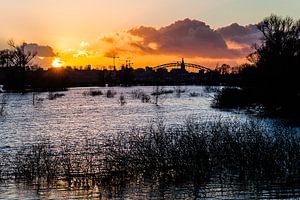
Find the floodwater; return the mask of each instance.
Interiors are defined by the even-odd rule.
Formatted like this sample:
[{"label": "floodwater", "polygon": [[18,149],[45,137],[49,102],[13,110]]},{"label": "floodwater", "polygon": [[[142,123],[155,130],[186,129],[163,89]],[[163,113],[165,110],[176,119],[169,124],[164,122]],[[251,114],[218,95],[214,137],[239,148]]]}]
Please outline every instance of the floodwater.
[{"label": "floodwater", "polygon": [[[186,92],[181,94],[180,98],[173,94],[165,95],[158,100],[158,107],[152,103],[142,103],[141,100],[132,98],[131,92],[135,90],[140,89],[149,94],[153,92],[153,87],[135,87],[123,88],[120,87],[116,88],[98,88],[104,93],[108,90],[115,90],[117,93],[114,98],[108,98],[104,95],[100,96],[86,96],[82,93],[89,92],[90,88],[75,88],[68,91],[64,92],[65,96],[52,100],[48,100],[48,93],[44,93],[36,94],[37,98],[44,99],[40,102],[32,103],[33,95],[29,94],[22,95],[18,94],[9,94],[5,117],[0,118],[0,129],[2,133],[0,136],[0,148],[12,148],[28,142],[34,142],[38,136],[44,136],[48,138],[52,141],[61,141],[65,140],[69,142],[77,141],[93,138],[105,137],[120,131],[128,130],[133,127],[147,125],[152,119],[163,118],[166,123],[175,124],[182,124],[191,115],[203,116],[208,117],[218,115],[228,116],[232,114],[211,109],[210,105],[213,94],[203,93],[203,87],[188,87]],[[122,92],[125,97],[126,104],[122,107],[119,102],[119,97]],[[196,97],[188,97],[191,92],[197,92],[202,96]],[[166,90],[174,88],[166,87]]]},{"label": "floodwater", "polygon": [[[148,94],[154,91],[155,87],[131,87],[125,88],[121,87],[109,88],[72,88],[65,92],[63,97],[52,100],[48,100],[49,93],[35,93],[35,102],[33,106],[33,94],[8,94],[8,98],[4,116],[0,117],[0,152],[12,152],[24,144],[32,144],[40,138],[46,138],[55,144],[65,143],[77,145],[84,142],[88,139],[105,139],[119,132],[133,128],[147,126],[152,120],[163,119],[165,123],[172,125],[183,124],[190,116],[211,119],[216,117],[229,118],[235,118],[239,120],[246,119],[250,116],[241,113],[216,110],[210,107],[214,93],[205,91],[205,87],[195,86],[181,87],[186,91],[179,96],[175,94],[162,95],[158,100],[158,106],[153,103],[142,103],[140,99],[133,98],[132,91],[139,89]],[[63,182],[53,186],[39,186],[8,181],[0,184],[0,199],[193,199],[197,198],[210,199],[247,199],[251,198],[258,199],[291,199],[300,198],[300,187],[274,184],[268,184],[258,183],[257,187],[234,184],[228,182],[220,184],[212,182],[204,185],[189,184],[173,186],[157,183],[132,184],[122,188],[113,188],[103,191],[98,187],[74,189]],[[118,92],[114,98],[108,98],[104,95],[100,96],[83,95],[91,89],[97,89],[105,93],[108,89]],[[119,100],[120,94],[124,95],[126,103],[121,106]],[[189,93],[197,93],[198,97],[191,97]],[[164,89],[175,89],[172,87],[165,87]],[[265,123],[270,123],[267,119]]]}]

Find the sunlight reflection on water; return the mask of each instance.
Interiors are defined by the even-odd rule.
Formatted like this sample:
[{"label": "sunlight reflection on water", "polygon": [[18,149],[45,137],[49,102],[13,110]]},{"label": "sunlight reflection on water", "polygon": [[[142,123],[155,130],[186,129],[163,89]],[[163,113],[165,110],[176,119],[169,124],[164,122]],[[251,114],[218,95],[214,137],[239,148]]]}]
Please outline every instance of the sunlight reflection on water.
[{"label": "sunlight reflection on water", "polygon": [[[44,100],[33,105],[32,102],[32,94],[9,94],[9,100],[5,117],[0,119],[0,151],[9,152],[25,143],[35,143],[37,138],[44,137],[49,139],[54,143],[59,144],[63,142],[74,145],[78,144],[82,144],[88,139],[104,139],[124,130],[129,130],[134,127],[142,127],[148,125],[152,119],[162,118],[168,124],[183,124],[187,118],[191,116],[211,119],[217,116],[233,118],[240,120],[246,119],[250,117],[243,114],[224,112],[210,108],[213,93],[204,93],[204,87],[194,86],[190,86],[184,89],[188,90],[179,98],[174,94],[170,94],[159,101],[160,106],[156,106],[152,103],[142,103],[141,100],[132,98],[131,92],[139,88],[149,94],[153,91],[153,87],[107,88],[97,88],[105,92],[109,89],[115,90],[118,94],[113,98],[108,98],[104,95],[100,96],[87,96],[82,94],[90,89],[88,88],[73,88],[66,92],[64,92],[65,96],[54,100],[47,100],[48,93],[40,93],[36,95]],[[236,188],[236,185],[223,185],[213,184],[199,187],[195,189],[188,185],[166,188],[162,188],[144,183],[145,185],[126,188],[122,193],[123,196],[117,196],[115,199],[125,198],[130,199],[160,199],[163,197],[167,199],[189,199],[197,196],[206,199],[210,199],[213,197],[222,199],[227,198],[237,198],[244,199],[260,197],[261,198],[280,198],[289,197],[289,194],[299,196],[300,191],[268,186],[267,190],[262,186],[259,194],[248,192],[243,193],[243,189]],[[65,185],[56,186],[52,188],[48,186],[44,188],[36,188],[36,186],[26,186],[13,183],[9,183],[0,185],[0,199],[90,199],[97,198],[108,199],[113,198],[108,191],[106,194],[99,193],[99,189],[95,188],[87,190],[73,190]],[[118,101],[120,93],[125,95],[126,104],[122,107]],[[190,97],[191,92],[202,94],[198,97]],[[173,89],[173,87],[166,87],[166,89]],[[238,194],[233,193],[237,190]]]},{"label": "sunlight reflection on water", "polygon": [[[175,94],[171,94],[162,100],[160,106],[158,107],[150,103],[143,103],[138,99],[133,99],[130,92],[136,89],[141,89],[149,94],[153,91],[153,87],[141,87],[123,88],[109,88],[113,89],[119,93],[113,98],[109,99],[104,96],[84,96],[82,92],[90,90],[87,88],[74,88],[66,92],[64,97],[53,100],[47,100],[48,93],[41,93],[36,95],[44,100],[32,106],[32,94],[10,94],[6,117],[0,123],[1,132],[6,134],[0,134],[0,149],[4,146],[16,147],[23,143],[34,142],[37,136],[44,136],[48,137],[53,141],[59,141],[66,140],[70,142],[81,140],[87,138],[101,138],[117,132],[130,129],[132,127],[141,127],[146,125],[154,118],[163,118],[167,123],[174,124],[182,124],[190,115],[205,116],[220,115],[227,116],[231,114],[214,110],[210,108],[211,94],[198,97],[189,97],[189,92],[194,92],[203,93],[203,87],[189,87],[187,92],[182,94],[180,98],[176,97]],[[118,98],[120,93],[124,93],[127,103],[122,107],[118,102]],[[104,93],[108,88],[100,88]]]}]

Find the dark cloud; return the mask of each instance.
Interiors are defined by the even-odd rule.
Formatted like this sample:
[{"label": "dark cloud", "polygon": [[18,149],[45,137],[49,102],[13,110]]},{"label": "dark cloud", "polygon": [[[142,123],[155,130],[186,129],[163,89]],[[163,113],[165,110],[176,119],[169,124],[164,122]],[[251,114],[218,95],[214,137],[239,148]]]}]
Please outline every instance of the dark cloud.
[{"label": "dark cloud", "polygon": [[219,29],[216,31],[222,35],[224,39],[229,40],[241,45],[245,44],[250,46],[254,44],[258,44],[262,35],[257,28],[257,26],[255,25],[242,26],[236,23],[234,23],[230,25]]},{"label": "dark cloud", "polygon": [[143,52],[147,53],[160,54],[172,54],[185,56],[189,57],[193,57],[200,56],[198,57],[217,58],[238,58],[243,57],[244,50],[229,49],[224,38],[219,32],[212,29],[202,21],[186,19],[181,21],[177,21],[171,25],[157,29],[151,27],[147,27],[141,26],[141,27],[132,29],[128,31],[131,35],[139,37],[143,39],[140,41],[132,42],[131,45],[132,46],[139,49]]},{"label": "dark cloud", "polygon": [[42,46],[35,43],[29,43],[31,44],[26,44],[25,47],[25,51],[32,52],[36,52],[37,54],[37,56],[42,57],[52,57],[56,56],[56,55],[53,50],[50,46]]}]

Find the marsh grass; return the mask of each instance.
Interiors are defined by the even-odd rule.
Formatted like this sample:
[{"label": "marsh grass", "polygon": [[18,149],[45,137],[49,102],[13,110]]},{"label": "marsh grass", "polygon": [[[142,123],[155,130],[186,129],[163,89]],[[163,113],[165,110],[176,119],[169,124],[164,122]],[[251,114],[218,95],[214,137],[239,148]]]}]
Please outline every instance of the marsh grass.
[{"label": "marsh grass", "polygon": [[252,121],[240,123],[233,121],[196,122],[192,120],[188,120],[184,126],[170,128],[161,123],[152,126],[146,130],[136,130],[132,135],[118,138],[113,142],[123,146],[120,148],[114,148],[113,145],[107,145],[113,148],[110,152],[112,160],[116,158],[123,161],[126,171],[130,174],[134,172],[157,177],[163,174],[164,177],[174,181],[184,180],[189,181],[199,179],[203,180],[207,178],[212,174],[222,174],[225,172],[229,175],[237,175],[243,178],[263,178],[267,180],[280,177],[291,178],[299,177],[300,141],[298,136],[291,129],[279,127],[271,131],[265,128],[258,123]]},{"label": "marsh grass", "polygon": [[148,180],[165,184],[180,184],[188,182],[207,183],[213,178],[223,181],[224,177],[228,180],[243,181],[247,183],[258,180],[267,181],[280,181],[292,183],[299,183],[300,167],[300,138],[293,129],[281,126],[275,127],[269,127],[256,121],[236,121],[232,119],[197,119],[189,118],[184,125],[168,126],[159,120],[154,123],[150,123],[148,127],[140,128],[135,128],[128,132],[121,133],[106,141],[89,141],[76,147],[66,144],[62,144],[58,147],[53,145],[48,141],[43,141],[21,147],[15,155],[11,155],[12,161],[7,171],[11,170],[11,174],[17,181],[41,182],[52,183],[58,180],[65,180],[71,188],[81,187],[90,188],[95,186],[102,187],[123,187],[127,184],[138,183]]}]

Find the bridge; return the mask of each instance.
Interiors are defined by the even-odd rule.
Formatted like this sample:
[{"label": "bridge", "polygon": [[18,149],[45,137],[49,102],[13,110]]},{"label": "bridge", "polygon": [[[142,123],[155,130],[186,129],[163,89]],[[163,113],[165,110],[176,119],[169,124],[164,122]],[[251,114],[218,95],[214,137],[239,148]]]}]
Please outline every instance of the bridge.
[{"label": "bridge", "polygon": [[152,69],[156,70],[166,68],[173,67],[181,69],[182,71],[186,71],[186,68],[192,68],[202,70],[205,72],[209,72],[212,71],[212,70],[206,67],[196,64],[189,63],[185,63],[183,57],[181,62],[168,63],[160,65],[157,66]]}]

